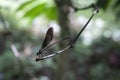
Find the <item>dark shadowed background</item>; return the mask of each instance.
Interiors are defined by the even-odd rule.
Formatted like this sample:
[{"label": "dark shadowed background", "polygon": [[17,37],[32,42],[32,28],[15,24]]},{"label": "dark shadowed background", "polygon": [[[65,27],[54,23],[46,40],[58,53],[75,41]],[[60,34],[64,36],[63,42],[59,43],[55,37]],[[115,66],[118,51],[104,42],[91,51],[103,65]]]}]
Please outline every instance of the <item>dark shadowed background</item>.
[{"label": "dark shadowed background", "polygon": [[[120,80],[120,0],[0,0],[0,80]],[[100,12],[94,16],[94,17],[90,22],[87,27],[83,32],[79,39],[76,43],[75,47],[66,51],[62,54],[37,62],[34,59],[41,46],[44,39],[47,31],[49,27],[53,27],[54,31],[54,36],[52,42],[54,42],[67,36],[70,36],[72,40],[82,28],[86,22],[92,14],[93,10],[92,8],[74,11],[76,10],[73,8],[78,8],[78,9],[86,7],[93,3],[97,4]],[[59,44],[49,49],[48,52],[55,52],[63,48],[67,45],[67,41],[64,41]]]}]

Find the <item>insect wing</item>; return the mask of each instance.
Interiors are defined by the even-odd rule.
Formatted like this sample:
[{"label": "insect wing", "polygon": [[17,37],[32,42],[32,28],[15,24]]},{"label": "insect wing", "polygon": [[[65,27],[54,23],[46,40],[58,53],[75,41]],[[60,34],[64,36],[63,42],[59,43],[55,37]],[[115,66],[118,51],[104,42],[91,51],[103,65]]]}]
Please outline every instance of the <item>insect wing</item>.
[{"label": "insect wing", "polygon": [[53,29],[54,28],[50,27],[47,32],[44,40],[42,45],[42,49],[46,47],[51,41],[53,37]]}]

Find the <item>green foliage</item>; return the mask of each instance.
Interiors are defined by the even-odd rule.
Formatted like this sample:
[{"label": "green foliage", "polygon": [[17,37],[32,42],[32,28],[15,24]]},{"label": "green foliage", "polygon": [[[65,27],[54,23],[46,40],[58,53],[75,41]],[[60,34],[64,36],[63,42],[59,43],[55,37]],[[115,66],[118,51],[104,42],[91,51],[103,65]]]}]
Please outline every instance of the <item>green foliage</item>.
[{"label": "green foliage", "polygon": [[104,73],[105,73],[107,69],[105,65],[106,64],[101,63],[101,64],[96,65],[91,68],[91,72],[90,77],[91,75],[91,80],[104,80]]},{"label": "green foliage", "polygon": [[[120,0],[97,0],[97,4],[100,8],[104,10],[104,11],[111,10],[111,13],[115,15],[116,17],[116,21],[119,20],[120,20],[120,14],[119,16],[120,12],[120,8],[119,10],[120,6]],[[110,13],[110,12],[109,11],[109,13]]]},{"label": "green foliage", "polygon": [[4,80],[7,80],[12,79],[12,76],[17,75],[21,75],[19,74],[20,72],[19,65],[17,63],[16,58],[15,58],[13,53],[11,51],[7,51],[1,56],[0,57],[0,66],[1,64],[0,68],[0,72],[4,73],[3,74],[3,76]]},{"label": "green foliage", "polygon": [[98,6],[104,10],[107,9],[107,8],[110,4],[111,0],[98,0],[97,3]]},{"label": "green foliage", "polygon": [[16,11],[22,10],[23,9],[28,5],[36,1],[37,0],[28,0],[30,1],[26,1],[21,4],[17,9]]},{"label": "green foliage", "polygon": [[31,20],[35,18],[40,15],[44,15],[48,18],[46,19],[52,20],[56,20],[57,18],[57,13],[55,5],[52,0],[48,1],[44,0],[43,1],[39,0],[33,0],[35,1],[31,1],[27,2],[29,1],[23,3],[23,4],[20,5],[16,11],[24,11],[23,17],[27,17],[31,19]]},{"label": "green foliage", "polygon": [[2,23],[0,24],[6,25],[2,27],[9,27],[9,29],[16,29],[20,27],[19,22],[19,21],[16,17],[15,15],[17,15],[10,10],[10,9],[3,7],[0,8],[0,13],[1,19],[5,20],[3,21],[5,22],[1,21]]},{"label": "green foliage", "polygon": [[117,0],[115,3],[114,8],[118,7],[119,5],[120,7],[120,0]]},{"label": "green foliage", "polygon": [[114,12],[116,15],[116,21],[120,20],[120,0],[117,0],[114,5],[113,8],[113,10],[116,12]]}]

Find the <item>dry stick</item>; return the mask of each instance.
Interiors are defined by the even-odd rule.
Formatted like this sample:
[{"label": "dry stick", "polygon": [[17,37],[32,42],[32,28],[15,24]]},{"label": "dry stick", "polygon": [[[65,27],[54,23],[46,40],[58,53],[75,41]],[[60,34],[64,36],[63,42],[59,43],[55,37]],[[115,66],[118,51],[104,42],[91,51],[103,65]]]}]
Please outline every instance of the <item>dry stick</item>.
[{"label": "dry stick", "polygon": [[75,12],[79,10],[84,10],[92,8],[96,5],[92,3],[92,4],[86,7],[80,8],[74,7],[76,6],[71,5],[72,7],[75,11]]},{"label": "dry stick", "polygon": [[72,49],[74,45],[77,40],[81,34],[87,26],[95,14],[99,12],[98,8],[95,4],[91,4],[91,5],[84,8],[79,8],[81,9],[77,8],[74,8],[76,7],[72,6],[75,10],[75,11],[79,10],[83,10],[91,8],[94,8],[95,9],[91,16],[87,22],[84,26],[80,31],[73,41],[72,40],[71,47]]},{"label": "dry stick", "polygon": [[[37,58],[34,60],[38,61],[41,60],[55,56],[57,54],[58,54],[62,53],[70,48],[73,48],[75,44],[75,42],[76,42],[83,31],[87,26],[88,24],[95,14],[99,12],[99,11],[96,5],[92,4],[92,6],[95,10],[94,11],[90,17],[87,22],[84,26],[80,31],[73,41],[71,42],[73,43],[71,43],[65,48],[55,53],[45,56],[44,56],[41,58]],[[53,45],[57,43],[59,42],[54,43]],[[50,47],[50,46],[49,45],[49,47]]]},{"label": "dry stick", "polygon": [[92,15],[84,26],[80,31],[78,34],[72,42],[71,45],[71,47],[72,49],[75,43],[78,39],[81,34],[87,26],[95,14],[98,13],[98,10],[95,10]]},{"label": "dry stick", "polygon": [[45,56],[41,58],[36,58],[35,61],[44,60],[44,59],[52,57],[56,55],[57,54],[58,54],[62,53],[72,47],[69,45],[67,47],[55,53]]}]

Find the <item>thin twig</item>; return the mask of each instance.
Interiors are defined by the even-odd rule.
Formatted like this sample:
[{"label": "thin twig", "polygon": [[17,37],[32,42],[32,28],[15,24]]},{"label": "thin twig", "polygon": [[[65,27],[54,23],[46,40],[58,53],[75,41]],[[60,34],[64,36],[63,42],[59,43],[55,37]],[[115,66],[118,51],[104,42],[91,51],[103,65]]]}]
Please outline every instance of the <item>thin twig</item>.
[{"label": "thin twig", "polygon": [[44,60],[44,59],[52,57],[58,54],[60,54],[67,50],[71,48],[71,45],[68,45],[67,47],[55,53],[49,54],[51,55],[44,56],[41,58],[39,57],[35,59],[35,61]]},{"label": "thin twig", "polygon": [[78,39],[81,34],[87,26],[95,14],[98,13],[98,10],[95,10],[87,22],[77,35],[73,41],[72,40],[71,47],[73,47],[75,43]]},{"label": "thin twig", "polygon": [[93,3],[90,5],[82,8],[78,8],[73,5],[71,6],[75,11],[75,12],[80,10],[84,10],[88,9],[93,8],[94,4]]}]

